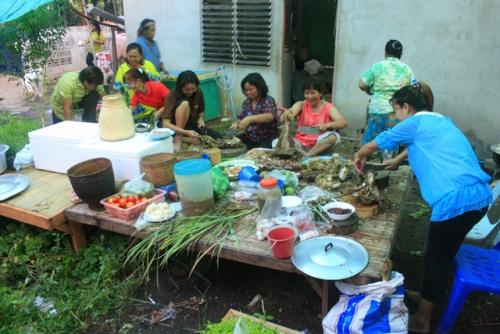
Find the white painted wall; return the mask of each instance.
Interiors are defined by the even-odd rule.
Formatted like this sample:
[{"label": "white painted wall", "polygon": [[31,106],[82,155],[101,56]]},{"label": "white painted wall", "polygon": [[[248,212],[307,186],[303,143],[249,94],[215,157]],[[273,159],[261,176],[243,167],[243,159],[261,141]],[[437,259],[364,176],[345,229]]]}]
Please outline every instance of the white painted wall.
[{"label": "white painted wall", "polygon": [[500,142],[500,108],[497,104],[500,98],[499,88],[500,82],[500,44],[498,35],[500,30],[500,1],[492,0],[475,1],[471,0],[421,0],[417,1],[371,0],[340,0],[338,8],[334,100],[339,109],[348,119],[350,127],[363,127],[368,96],[357,88],[359,77],[372,63],[383,59],[385,42],[390,39],[397,39],[403,43],[403,53],[402,60],[411,66],[418,80],[424,80],[432,87],[435,97],[435,110],[451,117],[455,122],[468,136],[477,150],[479,156],[483,157],[491,154],[487,148],[491,144]]},{"label": "white painted wall", "polygon": [[[201,56],[201,0],[196,0],[124,0],[124,11],[126,22],[127,40],[132,43],[136,38],[136,32],[141,21],[145,18],[155,19],[157,32],[155,39],[159,45],[163,61],[167,69],[184,70],[191,69],[216,70],[219,65],[202,63]],[[276,99],[278,104],[281,104],[283,93],[281,82],[283,45],[283,22],[284,4],[283,0],[277,0],[273,2],[271,67],[236,66],[233,71],[232,65],[225,65],[233,82],[232,93],[238,112],[244,99],[240,86],[240,83],[244,76],[252,72],[259,72],[264,78],[269,87],[270,95]]]}]

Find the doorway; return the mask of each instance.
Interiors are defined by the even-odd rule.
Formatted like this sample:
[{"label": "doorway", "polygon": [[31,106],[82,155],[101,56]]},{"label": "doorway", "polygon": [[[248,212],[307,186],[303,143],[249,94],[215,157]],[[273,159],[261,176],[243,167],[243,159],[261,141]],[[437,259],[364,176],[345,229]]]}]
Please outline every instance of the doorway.
[{"label": "doorway", "polygon": [[[293,59],[293,64],[291,70],[291,97],[292,103],[303,100],[303,85],[306,80],[313,75],[320,78],[325,84],[325,93],[330,96],[325,96],[326,100],[331,101],[331,97],[335,56],[335,29],[337,5],[338,0],[287,0],[285,4],[285,9],[286,17],[285,21],[286,27],[285,43],[287,48],[291,54]],[[317,73],[310,70],[306,63],[314,59],[322,65]]]}]

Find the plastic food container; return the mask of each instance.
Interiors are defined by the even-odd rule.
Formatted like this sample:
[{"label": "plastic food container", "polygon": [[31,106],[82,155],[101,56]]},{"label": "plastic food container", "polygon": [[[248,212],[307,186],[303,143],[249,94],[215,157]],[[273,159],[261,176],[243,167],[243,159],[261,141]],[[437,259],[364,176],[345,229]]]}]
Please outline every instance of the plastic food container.
[{"label": "plastic food container", "polygon": [[269,177],[261,180],[259,184],[259,188],[257,193],[258,199],[259,212],[261,212],[267,200],[273,199],[277,200],[281,202],[281,191],[279,187],[279,184],[277,179],[273,177]]},{"label": "plastic food container", "polygon": [[159,189],[154,190],[156,193],[153,197],[149,198],[145,201],[135,205],[127,209],[125,209],[115,206],[112,204],[108,203],[108,199],[120,194],[115,194],[104,199],[99,202],[105,207],[106,212],[115,217],[126,220],[131,220],[135,219],[139,216],[141,212],[145,210],[147,206],[151,203],[158,203],[164,200],[165,191]]},{"label": "plastic food container", "polygon": [[213,190],[211,170],[212,166],[210,160],[204,159],[191,159],[176,163],[174,166],[174,175],[177,186],[177,190],[182,204],[182,211],[185,216],[190,216],[202,214],[206,212],[214,206]]}]

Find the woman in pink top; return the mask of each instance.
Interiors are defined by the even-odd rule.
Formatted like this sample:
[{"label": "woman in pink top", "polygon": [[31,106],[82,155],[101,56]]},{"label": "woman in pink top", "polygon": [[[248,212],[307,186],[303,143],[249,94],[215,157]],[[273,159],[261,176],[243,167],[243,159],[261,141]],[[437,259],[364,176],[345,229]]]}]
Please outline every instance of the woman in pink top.
[{"label": "woman in pink top", "polygon": [[[324,85],[319,79],[310,79],[304,86],[304,101],[296,102],[290,109],[284,110],[284,116],[291,120],[295,119],[298,115],[297,131],[294,139],[297,147],[306,157],[318,155],[331,149],[340,142],[340,136],[335,130],[341,129],[347,126],[347,121],[338,111],[334,105],[321,99]],[[318,133],[314,133],[316,128]]]}]

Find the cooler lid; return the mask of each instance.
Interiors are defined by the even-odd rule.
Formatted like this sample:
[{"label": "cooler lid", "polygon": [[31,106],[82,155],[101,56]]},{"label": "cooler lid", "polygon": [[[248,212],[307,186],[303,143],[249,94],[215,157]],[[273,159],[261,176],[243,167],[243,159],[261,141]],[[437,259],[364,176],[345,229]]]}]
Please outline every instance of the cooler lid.
[{"label": "cooler lid", "polygon": [[81,146],[94,152],[98,152],[103,156],[110,155],[131,158],[140,158],[146,155],[157,147],[164,145],[164,140],[173,140],[169,138],[159,141],[148,141],[145,133],[136,133],[134,137],[126,140],[111,142],[113,141],[104,141],[98,138],[96,138],[83,142]]},{"label": "cooler lid", "polygon": [[66,143],[76,143],[78,144],[91,139],[99,137],[99,129],[98,124],[94,123],[71,121],[64,121],[59,123],[52,125],[30,132],[29,135],[30,140],[37,139],[35,140],[60,141]]}]

